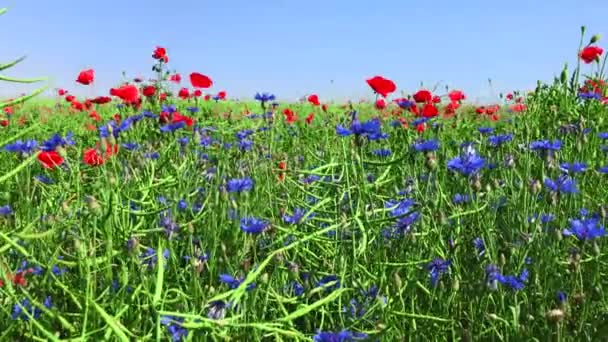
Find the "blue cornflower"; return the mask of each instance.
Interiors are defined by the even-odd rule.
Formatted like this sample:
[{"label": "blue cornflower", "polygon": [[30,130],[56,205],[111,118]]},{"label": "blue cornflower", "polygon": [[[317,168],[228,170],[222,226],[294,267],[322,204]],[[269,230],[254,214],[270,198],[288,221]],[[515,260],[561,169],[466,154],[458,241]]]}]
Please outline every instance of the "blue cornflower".
[{"label": "blue cornflower", "polygon": [[240,178],[231,179],[227,182],[226,186],[226,190],[231,193],[240,192],[250,191],[253,188],[254,184],[253,180],[251,178],[245,177],[247,178]]},{"label": "blue cornflower", "polygon": [[608,174],[608,165],[601,167],[598,169],[598,173],[599,172],[603,174]]},{"label": "blue cornflower", "polygon": [[254,132],[252,129],[246,129],[238,131],[236,134],[237,139],[241,140],[247,138],[251,135],[255,133]]},{"label": "blue cornflower", "polygon": [[445,260],[440,258],[436,258],[428,264],[426,268],[430,275],[431,280],[431,284],[434,288],[438,283],[442,274],[449,272],[449,268],[451,264],[451,260]]},{"label": "blue cornflower", "polygon": [[[300,224],[302,221],[307,212],[307,211],[301,208],[296,208],[294,211],[293,215],[289,215],[285,214],[283,216],[283,221],[288,224],[295,225]],[[307,220],[312,219],[310,218],[314,217],[314,213],[312,213],[305,219]]]},{"label": "blue cornflower", "polygon": [[479,133],[483,134],[487,134],[492,133],[494,129],[491,127],[480,127],[477,129]]},{"label": "blue cornflower", "polygon": [[138,144],[133,142],[122,143],[122,147],[130,151],[135,150],[139,148]]},{"label": "blue cornflower", "polygon": [[13,214],[13,211],[10,205],[3,205],[5,206],[0,206],[0,216],[8,216]]},{"label": "blue cornflower", "polygon": [[57,147],[61,146],[70,145],[74,145],[75,143],[72,132],[68,132],[68,133],[65,138],[63,138],[58,134],[56,133],[52,136],[39,147],[44,151],[55,151]]},{"label": "blue cornflower", "polygon": [[254,99],[261,102],[261,103],[265,103],[269,101],[274,101],[276,97],[275,96],[275,95],[268,93],[256,93],[254,97]]},{"label": "blue cornflower", "polygon": [[38,319],[42,313],[40,309],[31,305],[29,299],[25,298],[19,303],[14,305],[13,308],[11,317],[13,320],[20,319],[24,321],[28,321],[29,319],[28,315],[25,312],[29,313],[34,319]]},{"label": "blue cornflower", "polygon": [[185,108],[188,109],[186,110],[193,114],[199,112],[199,108],[197,107],[189,107]]},{"label": "blue cornflower", "polygon": [[561,141],[556,139],[552,141],[546,140],[535,141],[530,144],[530,149],[536,151],[557,151],[561,149],[562,142]]},{"label": "blue cornflower", "polygon": [[600,132],[599,134],[598,132],[598,137],[601,139],[608,139],[608,132]]},{"label": "blue cornflower", "polygon": [[155,160],[160,158],[160,153],[158,152],[153,152],[149,153],[144,153],[144,157],[150,159]]},{"label": "blue cornflower", "polygon": [[423,124],[429,121],[431,119],[423,117],[421,118],[419,118],[412,121],[411,124],[413,126],[417,126],[421,124]]},{"label": "blue cornflower", "polygon": [[580,92],[578,95],[579,98],[583,100],[593,100],[593,99],[597,100],[601,100],[602,98],[601,94],[594,92]]},{"label": "blue cornflower", "polygon": [[224,318],[226,313],[226,309],[228,306],[224,301],[218,300],[220,301],[214,301],[209,304],[208,309],[207,316],[209,319],[216,320],[222,319]]},{"label": "blue cornflower", "polygon": [[166,327],[171,336],[171,341],[176,342],[187,339],[188,334],[188,330],[182,326],[183,322],[184,322],[184,318],[180,317],[164,316],[161,319],[160,323]]},{"label": "blue cornflower", "polygon": [[186,126],[186,122],[184,121],[178,121],[178,122],[167,124],[160,127],[160,131],[164,133],[174,132],[175,131]]},{"label": "blue cornflower", "polygon": [[257,234],[261,233],[268,228],[269,222],[258,218],[252,217],[241,218],[240,224],[240,228],[243,232],[251,234]]},{"label": "blue cornflower", "polygon": [[253,142],[252,141],[247,139],[244,139],[239,141],[239,149],[242,151],[249,151],[251,150],[253,146]]},{"label": "blue cornflower", "polygon": [[67,269],[65,268],[61,268],[57,265],[53,265],[51,269],[51,271],[55,276],[59,276],[67,272]]},{"label": "blue cornflower", "polygon": [[33,177],[40,182],[48,185],[53,183],[53,180],[50,178],[44,175],[37,175]]},{"label": "blue cornflower", "polygon": [[470,176],[476,174],[485,164],[485,159],[478,156],[476,151],[469,145],[461,155],[450,160],[447,165],[449,170],[456,171],[466,176]]},{"label": "blue cornflower", "polygon": [[513,134],[504,134],[502,135],[493,135],[488,137],[488,142],[491,146],[496,147],[498,147],[505,143],[512,141],[513,137]]},{"label": "blue cornflower", "polygon": [[566,303],[567,299],[567,295],[566,293],[562,291],[558,291],[556,295],[556,300],[559,305]]},{"label": "blue cornflower", "polygon": [[485,254],[486,248],[485,243],[483,239],[479,237],[478,237],[473,240],[473,245],[477,251],[479,257],[483,256]]},{"label": "blue cornflower", "polygon": [[168,210],[160,214],[160,226],[163,228],[164,232],[168,239],[172,239],[172,237],[178,233],[180,228],[179,226],[173,219]]},{"label": "blue cornflower", "polygon": [[189,138],[187,137],[181,137],[177,139],[177,140],[181,147],[182,147],[186,146],[189,142]]},{"label": "blue cornflower", "polygon": [[379,157],[387,157],[391,155],[392,153],[390,149],[377,149],[373,151],[373,154]]},{"label": "blue cornflower", "polygon": [[432,140],[421,141],[417,142],[412,145],[414,149],[418,152],[428,152],[435,151],[439,148],[439,144],[437,140],[436,140],[430,139]]},{"label": "blue cornflower", "polygon": [[180,210],[186,210],[188,206],[187,202],[183,199],[180,199],[177,204],[177,208]]},{"label": "blue cornflower", "polygon": [[385,208],[390,210],[391,216],[396,217],[405,215],[409,213],[412,206],[415,205],[415,201],[411,199],[403,199],[401,200],[388,200],[385,204]]},{"label": "blue cornflower", "polygon": [[291,289],[292,289],[295,296],[301,296],[305,291],[304,286],[299,283],[300,282],[293,280],[290,284]]},{"label": "blue cornflower", "polygon": [[578,173],[583,172],[587,169],[587,163],[575,162],[573,163],[561,163],[560,165],[560,169],[564,172],[570,174]]},{"label": "blue cornflower", "polygon": [[469,195],[463,194],[455,194],[452,199],[452,203],[456,205],[461,204],[468,203],[471,199]]},{"label": "blue cornflower", "polygon": [[[140,256],[140,258],[142,262],[142,264],[147,265],[149,269],[151,269],[155,267],[157,263],[158,259],[158,257],[155,249],[148,247]],[[163,250],[163,256],[165,260],[169,260],[170,253],[168,249],[164,249],[166,250]],[[167,263],[165,263],[165,267],[167,267]]]},{"label": "blue cornflower", "polygon": [[172,104],[170,105],[162,105],[161,110],[162,112],[166,112],[170,114],[171,114],[177,111],[177,109],[176,105]]},{"label": "blue cornflower", "polygon": [[496,280],[503,285],[507,286],[516,291],[521,290],[525,287],[525,282],[528,280],[529,272],[524,268],[519,276],[509,275],[505,276],[499,274]]},{"label": "blue cornflower", "polygon": [[306,177],[305,177],[300,181],[305,184],[310,184],[317,181],[321,179],[321,177],[317,175],[310,175]]},{"label": "blue cornflower", "polygon": [[359,340],[367,339],[368,335],[363,333],[353,332],[347,330],[343,330],[339,332],[326,332],[320,331],[312,337],[314,342],[349,342]]},{"label": "blue cornflower", "polygon": [[375,140],[384,139],[388,137],[387,133],[382,133],[381,128],[381,123],[379,119],[375,118],[362,123],[357,119],[353,120],[349,129],[346,128],[341,125],[336,125],[336,133],[343,137],[348,136],[353,134],[357,136],[366,136],[370,140]]},{"label": "blue cornflower", "polygon": [[[243,282],[244,281],[244,277],[242,277],[238,279],[228,274],[220,274],[219,279],[221,282],[227,284],[230,289],[235,289],[239,287]],[[249,291],[256,287],[256,283],[250,283],[246,288],[247,291]]]},{"label": "blue cornflower", "polygon": [[566,175],[560,175],[555,181],[547,177],[544,181],[544,185],[548,188],[553,192],[568,194],[574,194],[578,193],[577,185],[575,180],[570,177]]},{"label": "blue cornflower", "polygon": [[562,234],[565,236],[570,236],[574,235],[578,240],[582,241],[586,241],[594,239],[605,236],[606,234],[604,227],[601,225],[599,217],[589,217],[591,218],[571,219],[570,222],[570,227],[563,230]]},{"label": "blue cornflower", "polygon": [[37,147],[39,143],[35,140],[28,140],[24,142],[20,140],[18,140],[14,142],[14,143],[6,145],[4,148],[6,151],[16,153],[29,154],[33,152]]},{"label": "blue cornflower", "polygon": [[340,279],[335,275],[327,275],[329,276],[325,276],[318,280],[315,287],[324,287],[326,292],[331,292],[339,288],[340,288],[341,284]]},{"label": "blue cornflower", "polygon": [[410,101],[405,99],[400,99],[402,100],[397,101],[397,105],[402,109],[408,109],[414,106],[415,106],[415,102]]}]

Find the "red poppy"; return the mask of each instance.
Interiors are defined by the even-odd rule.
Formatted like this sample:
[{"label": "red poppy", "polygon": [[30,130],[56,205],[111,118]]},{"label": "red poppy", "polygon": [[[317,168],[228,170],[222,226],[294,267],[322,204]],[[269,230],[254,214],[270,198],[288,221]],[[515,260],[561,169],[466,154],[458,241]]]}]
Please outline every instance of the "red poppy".
[{"label": "red poppy", "polygon": [[603,49],[597,46],[587,46],[579,53],[579,57],[587,64],[589,64],[597,60],[599,61],[599,57],[603,54]]},{"label": "red poppy", "polygon": [[441,98],[439,96],[435,95],[434,97],[433,95],[432,102],[435,103],[439,103],[441,102]]},{"label": "red poppy", "polygon": [[289,124],[293,123],[297,120],[297,116],[295,114],[291,109],[287,108],[283,110],[283,114],[285,117],[287,123]]},{"label": "red poppy", "polygon": [[58,89],[58,95],[61,96],[65,96],[63,95],[67,94],[68,91],[63,89]]},{"label": "red poppy", "polygon": [[37,158],[38,160],[44,168],[51,169],[62,164],[64,160],[57,152],[53,151],[42,151],[38,153]]},{"label": "red poppy", "polygon": [[92,103],[99,104],[104,104],[108,103],[112,101],[111,97],[105,96],[99,96],[95,98],[90,100]]},{"label": "red poppy", "polygon": [[280,161],[278,164],[278,168],[281,170],[286,170],[287,164],[285,161]]},{"label": "red poppy", "polygon": [[423,123],[416,125],[416,131],[420,133],[424,132],[426,129],[426,125]]},{"label": "red poppy", "polygon": [[525,111],[526,109],[527,108],[525,104],[521,103],[517,103],[511,106],[510,107],[511,111],[518,113],[521,112]]},{"label": "red poppy", "polygon": [[190,74],[190,79],[191,83],[194,88],[207,88],[211,87],[213,83],[211,79],[207,76],[196,72],[194,72]]},{"label": "red poppy", "polygon": [[416,103],[424,103],[431,102],[433,99],[433,97],[430,91],[426,90],[420,90],[413,95],[413,97]]},{"label": "red poppy", "polygon": [[154,96],[156,90],[154,86],[147,86],[143,88],[142,92],[145,97],[150,97]]},{"label": "red poppy", "polygon": [[451,101],[455,102],[456,101],[461,101],[465,99],[466,99],[466,97],[462,91],[458,90],[454,90],[448,93],[448,95]]},{"label": "red poppy", "polygon": [[388,95],[396,90],[396,86],[394,82],[388,79],[386,79],[380,76],[375,76],[366,80],[367,83],[375,92],[383,97],[387,97]]},{"label": "red poppy", "polygon": [[125,85],[119,88],[111,88],[110,93],[112,95],[120,98],[124,101],[128,103],[136,103],[139,98],[139,94],[138,89],[136,86],[132,85]]},{"label": "red poppy", "polygon": [[103,157],[99,154],[97,150],[93,148],[89,148],[84,151],[83,156],[83,162],[88,165],[93,166],[98,166],[102,165],[105,161]]},{"label": "red poppy", "polygon": [[422,113],[423,117],[429,118],[434,117],[438,115],[438,109],[433,104],[429,103],[426,103],[422,109]]},{"label": "red poppy", "polygon": [[491,120],[494,121],[498,121],[500,119],[498,115],[496,114],[492,114],[491,116]]},{"label": "red poppy", "polygon": [[460,105],[458,102],[454,101],[451,101],[444,109],[444,114],[448,116],[454,115],[456,110],[457,109],[458,109]]},{"label": "red poppy", "polygon": [[93,119],[95,121],[101,121],[102,119],[96,111],[92,111],[89,113],[89,117]]},{"label": "red poppy", "polygon": [[209,101],[211,99],[211,95],[210,94],[206,94],[204,97],[205,102],[206,101]]},{"label": "red poppy", "polygon": [[218,99],[223,100],[225,99],[227,95],[226,91],[219,91],[217,95]]},{"label": "red poppy", "polygon": [[166,49],[162,47],[156,47],[152,56],[154,59],[161,60],[165,63],[168,63],[168,57],[166,51]]},{"label": "red poppy", "polygon": [[319,106],[320,104],[318,96],[319,95],[313,94],[309,96],[308,95],[307,101],[315,106]]},{"label": "red poppy", "polygon": [[321,107],[324,112],[327,112],[328,108],[328,105],[327,104],[323,104]]},{"label": "red poppy", "polygon": [[310,125],[312,122],[314,118],[314,113],[310,113],[305,119],[306,123]]},{"label": "red poppy", "polygon": [[193,119],[187,116],[182,115],[178,112],[174,112],[176,113],[173,113],[172,122],[175,123],[181,122],[185,122],[188,127],[192,126],[194,121],[193,120]]},{"label": "red poppy", "polygon": [[512,93],[508,93],[506,96],[506,99],[510,101],[511,100],[513,100],[514,96]]},{"label": "red poppy", "polygon": [[477,114],[483,114],[485,112],[486,108],[483,106],[479,107],[477,107],[475,111],[476,111]]},{"label": "red poppy", "polygon": [[382,110],[386,108],[386,103],[384,99],[380,98],[381,99],[377,99],[375,103],[375,107],[379,110]]},{"label": "red poppy", "polygon": [[183,99],[187,99],[189,96],[189,90],[186,88],[181,88],[178,93],[178,96]]},{"label": "red poppy", "polygon": [[67,102],[71,102],[75,100],[75,96],[71,95],[69,95],[65,97],[65,99]]},{"label": "red poppy", "polygon": [[197,89],[193,92],[193,96],[196,97],[201,97],[202,95],[202,91],[198,89]]},{"label": "red poppy", "polygon": [[162,124],[168,123],[169,122],[170,114],[168,112],[164,112],[164,111],[160,113],[159,118],[159,122]]},{"label": "red poppy", "polygon": [[117,124],[120,124],[121,120],[121,115],[117,113],[116,115],[115,113],[113,117],[115,121]]},{"label": "red poppy", "polygon": [[71,102],[71,108],[77,111],[83,111],[84,109],[84,105],[78,101],[75,100]]},{"label": "red poppy", "polygon": [[169,80],[175,83],[180,83],[181,81],[181,75],[178,73],[174,74],[169,77]]},{"label": "red poppy", "polygon": [[94,70],[92,69],[88,69],[80,72],[76,80],[76,82],[80,83],[84,85],[88,85],[92,83],[94,79]]},{"label": "red poppy", "polygon": [[159,100],[162,102],[166,100],[167,98],[167,94],[165,93],[161,93],[159,97]]},{"label": "red poppy", "polygon": [[5,127],[7,127],[9,124],[9,120],[5,119],[1,119],[3,120],[0,120],[0,126]]}]

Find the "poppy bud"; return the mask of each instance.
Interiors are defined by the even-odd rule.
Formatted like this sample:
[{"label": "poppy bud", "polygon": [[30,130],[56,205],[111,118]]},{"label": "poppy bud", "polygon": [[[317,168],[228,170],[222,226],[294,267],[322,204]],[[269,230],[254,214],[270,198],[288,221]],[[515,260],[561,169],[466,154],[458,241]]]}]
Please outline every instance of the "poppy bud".
[{"label": "poppy bud", "polygon": [[567,63],[565,64],[560,76],[560,80],[562,84],[566,84],[568,79],[568,67]]},{"label": "poppy bud", "polygon": [[601,35],[599,34],[595,34],[597,35],[592,36],[590,40],[589,45],[593,44],[599,41],[601,37]]}]

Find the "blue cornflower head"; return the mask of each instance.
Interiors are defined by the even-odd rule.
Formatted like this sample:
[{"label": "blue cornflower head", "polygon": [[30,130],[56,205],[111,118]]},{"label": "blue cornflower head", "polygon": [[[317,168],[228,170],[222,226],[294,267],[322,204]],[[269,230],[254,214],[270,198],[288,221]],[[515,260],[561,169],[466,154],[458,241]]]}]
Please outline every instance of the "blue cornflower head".
[{"label": "blue cornflower head", "polygon": [[603,225],[601,225],[599,217],[589,217],[591,218],[570,219],[570,227],[563,230],[562,234],[565,236],[574,236],[580,241],[586,241],[595,239],[606,235]]},{"label": "blue cornflower head", "polygon": [[528,280],[529,272],[524,268],[519,276],[509,275],[505,276],[505,275],[498,274],[496,280],[503,285],[517,291],[522,290],[525,286],[525,282]]},{"label": "blue cornflower head", "polygon": [[247,138],[251,135],[255,133],[254,132],[252,129],[246,129],[238,131],[236,134],[237,139],[241,140]]},{"label": "blue cornflower head", "polygon": [[269,101],[274,101],[276,97],[275,96],[275,95],[268,93],[256,93],[254,97],[254,99],[263,103],[265,103]]},{"label": "blue cornflower head", "polygon": [[481,168],[485,165],[485,159],[478,156],[476,151],[472,146],[468,146],[461,155],[450,160],[447,165],[449,170],[458,172],[466,176],[470,176],[478,173]]},{"label": "blue cornflower head", "polygon": [[29,313],[33,318],[37,320],[41,316],[42,312],[39,308],[32,306],[29,300],[26,298],[21,301],[21,303],[14,304],[11,317],[13,320],[20,319],[24,321],[29,321],[29,316],[25,312]]},{"label": "blue cornflower head", "polygon": [[[156,265],[158,261],[158,257],[155,249],[148,247],[140,256],[140,258],[142,262],[142,264],[147,265],[149,269],[153,269]],[[170,253],[168,249],[164,249],[162,255],[165,260],[169,260]],[[165,267],[167,267],[167,263],[165,261]]]},{"label": "blue cornflower head", "polygon": [[231,193],[238,193],[252,190],[254,185],[254,183],[252,179],[248,177],[244,178],[240,178],[230,179],[226,184],[226,190]]},{"label": "blue cornflower head", "polygon": [[242,151],[249,151],[251,150],[253,146],[253,142],[252,141],[247,139],[244,139],[239,141],[239,149]]},{"label": "blue cornflower head", "polygon": [[296,295],[294,296],[301,296],[303,293],[304,295],[305,290],[304,286],[299,283],[299,282],[295,280],[290,283],[289,288],[294,291],[292,292]]},{"label": "blue cornflower head", "polygon": [[14,142],[14,143],[6,145],[4,148],[5,151],[16,153],[29,154],[31,153],[37,148],[38,144],[36,140],[28,140],[24,142],[20,140],[18,140]]},{"label": "blue cornflower head", "polygon": [[186,107],[187,111],[193,114],[199,112],[199,108],[197,107],[187,107],[187,109]]},{"label": "blue cornflower head", "polygon": [[170,239],[178,233],[180,228],[179,226],[173,219],[168,210],[160,214],[160,226],[163,228],[164,232],[168,239]]},{"label": "blue cornflower head", "polygon": [[570,174],[579,173],[585,171],[587,168],[587,163],[575,162],[573,163],[561,163],[560,165],[560,169],[564,172]]},{"label": "blue cornflower head", "polygon": [[598,132],[598,137],[601,139],[608,139],[608,132],[600,132],[599,134]]},{"label": "blue cornflower head", "polygon": [[479,257],[483,256],[485,254],[486,248],[485,243],[483,239],[479,237],[478,237],[473,240],[473,245],[474,247],[477,251]]},{"label": "blue cornflower head", "polygon": [[10,205],[3,205],[5,206],[0,206],[0,216],[8,216],[13,214],[13,211]]},{"label": "blue cornflower head", "polygon": [[55,133],[53,136],[43,143],[40,147],[43,151],[54,151],[58,146],[74,145],[75,143],[72,132],[68,132],[68,133],[65,138],[62,138],[59,134]]},{"label": "blue cornflower head", "polygon": [[413,126],[417,126],[421,124],[423,124],[429,121],[431,119],[423,117],[421,118],[419,118],[412,121],[411,124]]},{"label": "blue cornflower head", "polygon": [[258,218],[252,217],[241,218],[240,224],[240,228],[243,232],[251,234],[257,234],[261,233],[266,230],[269,226],[269,222]]},{"label": "blue cornflower head", "polygon": [[357,119],[353,120],[349,129],[346,128],[341,125],[336,125],[336,133],[341,136],[348,136],[353,134],[359,136],[366,136],[370,140],[375,140],[384,139],[388,137],[387,133],[382,133],[381,128],[381,123],[379,119],[375,118],[369,120],[365,122],[361,122]]},{"label": "blue cornflower head", "polygon": [[343,330],[339,332],[326,332],[320,331],[312,337],[314,342],[350,342],[354,341],[367,339],[368,335],[363,333],[353,332],[347,330]]},{"label": "blue cornflower head", "polygon": [[494,129],[491,127],[480,127],[477,129],[479,133],[483,134],[487,134],[492,133]]},{"label": "blue cornflower head", "polygon": [[170,105],[162,105],[161,110],[162,112],[166,112],[170,114],[171,114],[177,111],[176,105],[172,104]]},{"label": "blue cornflower head", "polygon": [[161,126],[160,129],[161,132],[166,133],[173,132],[186,126],[186,122],[184,121],[180,121],[178,122],[172,123]]},{"label": "blue cornflower head", "polygon": [[325,276],[318,280],[315,287],[324,287],[327,292],[331,292],[339,288],[340,288],[341,284],[340,279],[335,275],[327,275],[329,276]]},{"label": "blue cornflower head", "polygon": [[171,336],[171,340],[174,342],[178,342],[186,339],[188,335],[188,330],[182,326],[184,319],[183,317],[162,316],[160,323],[167,328],[167,330]]},{"label": "blue cornflower head", "polygon": [[452,199],[452,203],[456,205],[470,202],[471,199],[469,195],[463,194],[455,194]]},{"label": "blue cornflower head", "polygon": [[536,214],[534,214],[529,217],[528,218],[528,222],[531,223],[537,222],[538,221],[540,215],[540,221],[542,224],[546,224],[555,220],[555,216],[552,214],[540,214],[542,215]]},{"label": "blue cornflower head", "polygon": [[59,276],[67,272],[67,269],[65,268],[61,268],[57,265],[53,265],[51,269],[51,271],[55,276]]},{"label": "blue cornflower head", "polygon": [[603,174],[608,174],[608,165],[598,168],[598,172],[602,173]]},{"label": "blue cornflower head", "polygon": [[143,111],[141,115],[146,118],[153,119],[155,119],[159,117],[150,111],[148,110],[145,111]]},{"label": "blue cornflower head", "polygon": [[[219,280],[223,283],[227,284],[230,289],[235,289],[239,287],[243,282],[244,281],[244,277],[242,277],[238,279],[228,274],[222,274],[219,276]],[[247,291],[249,291],[256,287],[256,283],[250,283],[246,288]]]},{"label": "blue cornflower head", "polygon": [[[285,223],[293,225],[297,225],[301,223],[303,219],[307,212],[305,209],[301,208],[296,208],[293,213],[293,215],[290,215],[284,214],[282,218]],[[307,221],[314,217],[314,213],[311,213],[306,219]]]},{"label": "blue cornflower head", "polygon": [[578,193],[577,185],[575,180],[570,177],[566,175],[561,175],[555,180],[548,178],[544,179],[544,185],[549,188],[551,192],[555,192],[567,194],[574,194]]},{"label": "blue cornflower head", "polygon": [[224,318],[226,313],[226,309],[228,306],[224,301],[218,300],[220,301],[214,301],[209,304],[208,309],[207,316],[209,319],[216,320],[222,319]]},{"label": "blue cornflower head", "polygon": [[321,177],[317,175],[312,174],[303,178],[302,178],[301,182],[305,184],[311,184],[315,182],[320,180],[321,178]]},{"label": "blue cornflower head", "polygon": [[120,145],[125,149],[129,151],[131,151],[135,150],[139,148],[139,145],[137,143],[131,142],[126,142],[128,143],[124,143]]},{"label": "blue cornflower head", "polygon": [[54,183],[54,181],[50,178],[44,175],[37,175],[33,177],[40,182],[48,185]]},{"label": "blue cornflower head", "polygon": [[566,303],[567,299],[567,295],[566,293],[562,291],[558,291],[556,295],[556,300],[559,305]]},{"label": "blue cornflower head", "polygon": [[160,158],[160,153],[158,152],[152,152],[150,153],[144,153],[144,155],[143,155],[145,158],[155,160]]},{"label": "blue cornflower head", "polygon": [[402,99],[398,101],[397,104],[401,109],[408,109],[414,106],[415,106],[415,102],[409,101],[405,99]]},{"label": "blue cornflower head", "polygon": [[177,140],[180,145],[180,146],[184,147],[185,146],[189,143],[189,138],[187,137],[181,137],[177,139]]},{"label": "blue cornflower head", "polygon": [[451,260],[445,260],[440,258],[436,258],[428,264],[426,268],[430,275],[431,284],[434,288],[438,283],[442,274],[449,272],[449,268],[451,264]]},{"label": "blue cornflower head", "polygon": [[389,157],[392,153],[390,149],[377,149],[373,151],[373,154],[379,157]]},{"label": "blue cornflower head", "polygon": [[411,211],[410,208],[415,205],[415,201],[411,199],[405,199],[401,200],[388,200],[385,204],[385,208],[390,210],[391,216],[396,217],[402,216],[407,214]]},{"label": "blue cornflower head", "polygon": [[513,134],[504,134],[502,135],[493,135],[488,137],[488,142],[491,146],[496,147],[498,147],[505,143],[512,141],[513,137]]},{"label": "blue cornflower head", "polygon": [[177,204],[177,208],[182,211],[187,209],[188,205],[186,201],[184,199],[180,199]]},{"label": "blue cornflower head", "polygon": [[579,98],[583,100],[601,100],[602,98],[601,94],[594,92],[580,92],[578,95]]},{"label": "blue cornflower head", "polygon": [[418,152],[428,152],[435,151],[439,148],[439,144],[437,140],[436,140],[430,139],[432,140],[421,141],[417,142],[412,145],[414,149]]},{"label": "blue cornflower head", "polygon": [[561,141],[556,139],[552,141],[546,140],[535,141],[530,144],[530,149],[536,151],[559,151],[561,148],[562,143]]}]

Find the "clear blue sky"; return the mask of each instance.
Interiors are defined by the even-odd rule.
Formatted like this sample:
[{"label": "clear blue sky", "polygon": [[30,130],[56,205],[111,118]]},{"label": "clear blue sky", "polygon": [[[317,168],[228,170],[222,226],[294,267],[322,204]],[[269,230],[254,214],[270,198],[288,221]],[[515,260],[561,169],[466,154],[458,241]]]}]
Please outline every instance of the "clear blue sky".
[{"label": "clear blue sky", "polygon": [[[11,8],[0,20],[3,48],[0,54],[2,63],[26,53],[29,59],[5,74],[22,77],[50,76],[54,87],[64,87],[78,94],[107,94],[108,88],[121,80],[123,69],[130,76],[151,76],[152,50],[158,45],[168,48],[171,66],[186,76],[193,70],[209,75],[215,82],[213,91],[226,90],[230,96],[250,97],[257,91],[270,91],[282,99],[291,100],[308,93],[318,93],[322,101],[331,98],[358,98],[372,95],[364,79],[379,74],[394,80],[400,90],[412,92],[423,82],[429,86],[439,82],[465,91],[471,100],[485,100],[491,95],[486,79],[492,78],[496,92],[533,88],[537,79],[549,80],[560,71],[565,60],[574,68],[580,25],[586,25],[589,33],[603,33],[608,40],[608,0],[527,0],[395,1],[247,0],[232,1],[84,0],[0,0],[0,7]],[[74,83],[77,73],[84,68],[95,68],[96,83],[93,89]],[[3,84],[0,95],[11,95],[26,88]],[[603,40],[600,45],[608,47]]]}]

